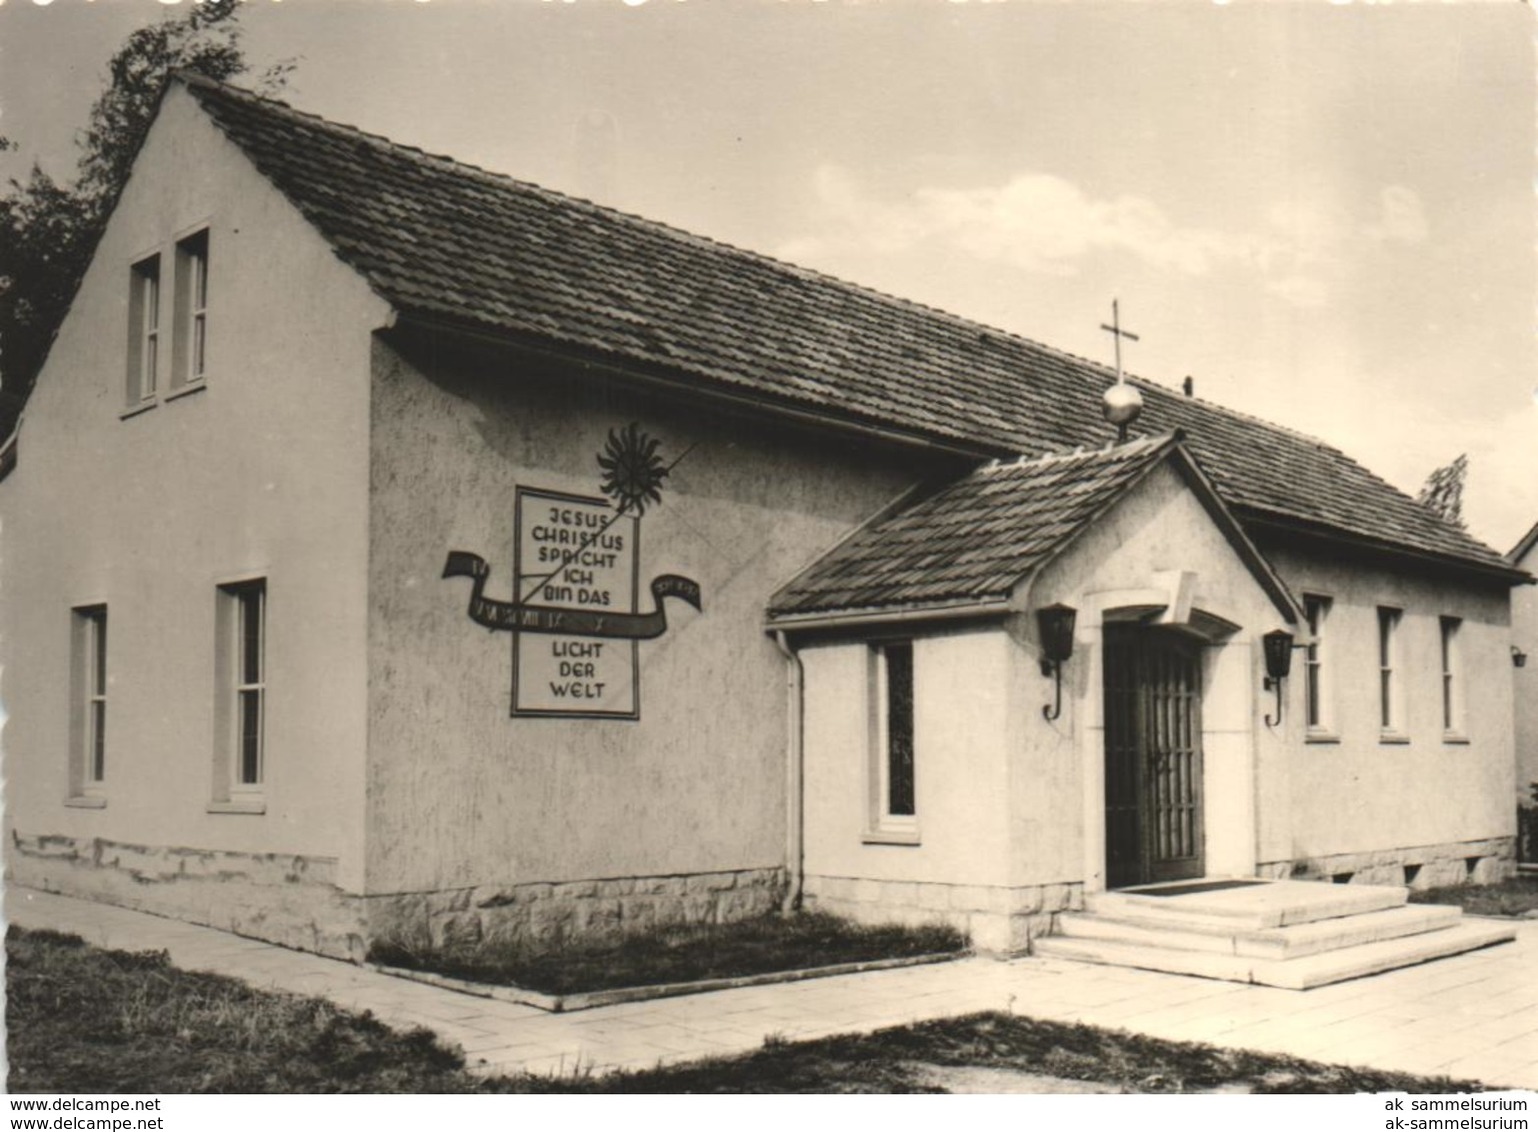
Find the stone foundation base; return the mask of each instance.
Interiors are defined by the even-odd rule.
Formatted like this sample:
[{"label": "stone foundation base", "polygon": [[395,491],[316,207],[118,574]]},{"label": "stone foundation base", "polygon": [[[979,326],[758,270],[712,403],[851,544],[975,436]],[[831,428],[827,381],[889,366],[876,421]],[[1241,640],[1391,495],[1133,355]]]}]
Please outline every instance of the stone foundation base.
[{"label": "stone foundation base", "polygon": [[863,923],[900,923],[913,925],[943,921],[968,935],[974,948],[985,953],[1019,954],[1029,950],[1031,939],[1051,933],[1057,913],[1083,909],[1083,886],[1079,882],[1017,887],[887,881],[860,878],[808,875],[803,882],[803,903],[806,908],[838,914]]},{"label": "stone foundation base", "polygon": [[7,860],[9,877],[14,882],[42,890],[125,907],[229,931],[294,948],[351,960],[361,960],[365,951],[361,902],[336,887],[336,859],[139,845],[61,835],[29,835],[13,832]]},{"label": "stone foundation base", "polygon": [[434,892],[371,896],[366,899],[368,933],[373,940],[394,942],[413,949],[493,943],[541,949],[555,948],[574,940],[610,939],[672,924],[731,922],[778,910],[785,891],[784,869],[773,867],[679,875],[596,879],[570,882],[487,885]]},{"label": "stone foundation base", "polygon": [[1257,875],[1276,878],[1322,879],[1345,883],[1404,885],[1418,890],[1467,883],[1479,884],[1496,883],[1516,874],[1514,837],[1500,837],[1472,841],[1379,851],[1325,855],[1264,864],[1257,869]]}]

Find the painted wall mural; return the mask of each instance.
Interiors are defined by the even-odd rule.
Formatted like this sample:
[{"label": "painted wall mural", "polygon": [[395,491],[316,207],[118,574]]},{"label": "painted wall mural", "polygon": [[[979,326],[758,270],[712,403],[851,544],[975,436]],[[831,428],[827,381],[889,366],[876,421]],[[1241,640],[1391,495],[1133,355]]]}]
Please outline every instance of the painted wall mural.
[{"label": "painted wall mural", "polygon": [[639,643],[667,632],[665,598],[674,598],[702,611],[700,587],[694,580],[675,574],[656,575],[648,585],[652,609],[640,611],[640,524],[647,507],[661,502],[661,485],[673,465],[663,465],[656,442],[633,424],[610,434],[598,459],[604,496],[586,496],[525,486],[515,489],[513,601],[488,598],[483,594],[492,567],[478,554],[456,550],[448,553],[442,577],[471,577],[473,584],[467,616],[484,627],[513,634],[512,716],[639,719]]}]

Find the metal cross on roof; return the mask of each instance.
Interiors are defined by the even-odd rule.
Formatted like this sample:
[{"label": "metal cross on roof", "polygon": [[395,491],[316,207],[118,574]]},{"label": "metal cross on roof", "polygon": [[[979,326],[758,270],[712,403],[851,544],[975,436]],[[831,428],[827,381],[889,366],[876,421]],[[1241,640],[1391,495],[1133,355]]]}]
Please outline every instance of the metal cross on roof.
[{"label": "metal cross on roof", "polygon": [[1124,383],[1121,358],[1121,340],[1125,338],[1134,341],[1140,340],[1138,335],[1121,329],[1119,321],[1119,301],[1113,298],[1113,321],[1111,325],[1101,324],[1101,329],[1111,333],[1115,344],[1115,359],[1117,380],[1118,384]]}]

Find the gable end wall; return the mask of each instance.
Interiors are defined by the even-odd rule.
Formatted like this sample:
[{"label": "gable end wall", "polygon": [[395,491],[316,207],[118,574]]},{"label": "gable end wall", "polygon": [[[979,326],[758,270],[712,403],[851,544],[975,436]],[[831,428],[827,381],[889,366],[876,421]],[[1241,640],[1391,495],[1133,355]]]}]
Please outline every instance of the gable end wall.
[{"label": "gable end wall", "polygon": [[[346,954],[358,940],[357,910],[349,902],[362,885],[368,332],[387,318],[386,308],[178,87],[168,94],[27,407],[22,461],[0,486],[5,578],[0,600],[0,659],[4,669],[7,859],[12,878]],[[259,814],[210,813],[215,761],[215,595],[219,583],[253,575],[267,578],[266,811]],[[206,387],[125,418],[130,264],[153,252],[162,255],[162,351],[170,362],[174,243],[206,225],[210,255]],[[69,806],[71,608],[97,602],[108,605],[107,775],[100,808]],[[169,365],[160,370],[161,393],[169,389]]]}]

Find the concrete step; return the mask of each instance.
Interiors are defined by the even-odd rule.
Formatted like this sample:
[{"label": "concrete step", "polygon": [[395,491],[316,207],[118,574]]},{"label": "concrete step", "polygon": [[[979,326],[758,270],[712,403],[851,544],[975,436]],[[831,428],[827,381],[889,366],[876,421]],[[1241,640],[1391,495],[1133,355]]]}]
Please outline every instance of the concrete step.
[{"label": "concrete step", "polygon": [[1363,944],[1441,930],[1455,925],[1461,917],[1461,908],[1436,905],[1407,905],[1349,916],[1310,921],[1279,928],[1253,928],[1237,925],[1234,918],[1142,914],[1139,909],[1060,917],[1059,927],[1063,936],[1177,950],[1201,951],[1253,958],[1283,960]]},{"label": "concrete step", "polygon": [[1407,966],[1515,939],[1516,927],[1499,922],[1463,920],[1449,927],[1286,959],[1270,959],[1064,935],[1041,938],[1033,943],[1036,955],[1302,990]]},{"label": "concrete step", "polygon": [[1172,927],[1229,924],[1236,928],[1259,930],[1369,913],[1404,906],[1408,892],[1400,886],[1337,885],[1324,882],[1283,880],[1177,895],[1157,895],[1153,887],[1135,891],[1123,890],[1087,895],[1086,910],[1121,919],[1132,917],[1155,917],[1165,919]]}]

